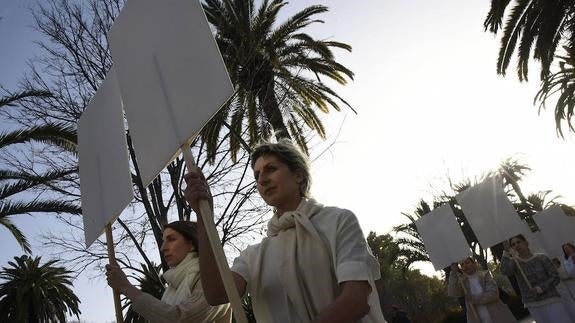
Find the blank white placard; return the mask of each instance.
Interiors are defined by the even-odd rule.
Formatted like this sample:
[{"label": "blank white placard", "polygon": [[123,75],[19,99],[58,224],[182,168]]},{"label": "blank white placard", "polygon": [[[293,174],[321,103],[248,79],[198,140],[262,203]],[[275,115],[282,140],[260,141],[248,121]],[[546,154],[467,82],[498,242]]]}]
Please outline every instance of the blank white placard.
[{"label": "blank white placard", "polygon": [[103,232],[106,224],[113,222],[133,199],[132,181],[127,148],[121,99],[115,75],[111,68],[105,80],[83,113],[78,122],[79,166],[81,190],[81,196],[85,238],[88,248]]},{"label": "blank white placard", "polygon": [[167,164],[176,156],[180,147],[193,138],[233,93],[233,87],[199,1],[195,0],[138,0],[128,1],[115,21],[109,33],[109,41],[129,126],[144,186],[148,185]]},{"label": "blank white placard", "polygon": [[495,176],[486,179],[482,182],[468,189],[456,196],[456,198],[461,207],[464,214],[476,236],[480,244],[484,248],[489,248],[520,233],[524,232],[524,224],[511,204],[504,191],[499,178]]},{"label": "blank white placard", "polygon": [[551,252],[552,256],[561,258],[562,260],[563,254],[561,246],[566,243],[575,243],[575,217],[567,216],[563,211],[560,206],[553,206],[540,212],[539,212],[533,217],[541,233]]},{"label": "blank white placard", "polygon": [[441,270],[452,264],[473,255],[450,206],[446,204],[421,217],[415,223],[418,231],[423,241],[431,262],[436,270]]}]

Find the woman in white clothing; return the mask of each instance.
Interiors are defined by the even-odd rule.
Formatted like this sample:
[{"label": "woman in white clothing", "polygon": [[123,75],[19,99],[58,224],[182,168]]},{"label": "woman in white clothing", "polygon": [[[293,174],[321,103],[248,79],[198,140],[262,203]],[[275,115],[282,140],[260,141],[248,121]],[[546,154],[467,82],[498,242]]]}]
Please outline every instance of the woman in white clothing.
[{"label": "woman in white clothing", "polygon": [[479,271],[477,264],[473,258],[469,257],[459,263],[459,265],[464,275],[459,274],[459,269],[456,263],[452,264],[448,282],[448,295],[455,298],[465,297],[467,320],[468,323],[517,323],[517,321],[509,309],[499,298],[499,291],[496,282],[488,271]]},{"label": "woman in white clothing", "polygon": [[566,271],[571,277],[575,278],[575,247],[572,243],[567,243],[562,245],[563,252],[565,257],[564,266],[564,267]]},{"label": "woman in white clothing", "polygon": [[[307,158],[289,140],[277,143],[263,143],[254,148],[251,158],[258,191],[266,203],[274,209],[274,214],[268,224],[267,236],[258,244],[249,247],[236,258],[231,269],[240,295],[250,294],[257,322],[271,323],[322,322],[338,323],[365,322],[385,322],[381,310],[374,281],[379,278],[379,265],[370,252],[356,218],[351,211],[334,207],[325,207],[309,197],[311,179]],[[209,304],[220,304],[228,301],[222,282],[201,221],[197,222],[203,285]],[[200,218],[201,216],[197,201],[204,199],[211,202],[208,186],[199,169],[186,175],[187,186],[185,196]]]},{"label": "woman in white clothing", "polygon": [[231,323],[231,310],[228,304],[216,306],[209,305],[204,296],[200,280],[200,268],[197,253],[197,240],[196,223],[187,221],[176,221],[165,225],[163,233],[163,241],[161,249],[164,258],[170,269],[163,274],[163,278],[167,281],[168,285],[162,296],[161,300],[141,291],[130,283],[121,269],[114,265],[106,265],[106,272],[108,283],[114,290],[124,295],[132,301],[132,308],[138,313],[149,321],[155,323],[181,322],[196,323]]}]

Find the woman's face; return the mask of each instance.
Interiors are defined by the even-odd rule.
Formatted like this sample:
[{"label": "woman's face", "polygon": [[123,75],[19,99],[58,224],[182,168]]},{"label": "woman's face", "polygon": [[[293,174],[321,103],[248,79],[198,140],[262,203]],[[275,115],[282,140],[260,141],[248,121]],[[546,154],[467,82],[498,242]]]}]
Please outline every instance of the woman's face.
[{"label": "woman's face", "polygon": [[299,173],[293,171],[277,157],[273,154],[267,154],[258,158],[254,165],[254,176],[257,183],[257,187],[258,191],[266,203],[271,206],[276,208],[279,214],[296,209],[301,199],[301,193],[300,188],[303,178]]},{"label": "woman's face", "polygon": [[475,262],[472,260],[468,258],[463,261],[460,264],[461,269],[465,274],[470,275],[474,274],[477,270],[477,266]]},{"label": "woman's face", "polygon": [[195,249],[191,241],[186,240],[184,236],[177,231],[170,228],[166,228],[163,233],[163,242],[161,248],[162,253],[165,260],[169,267],[172,268],[178,265],[186,256],[189,252]]},{"label": "woman's face", "polygon": [[530,251],[528,245],[528,243],[520,238],[516,237],[517,238],[512,238],[510,241],[510,246],[520,254]]},{"label": "woman's face", "polygon": [[564,244],[562,247],[564,252],[565,252],[567,256],[570,256],[575,253],[575,247],[573,245],[569,244]]}]

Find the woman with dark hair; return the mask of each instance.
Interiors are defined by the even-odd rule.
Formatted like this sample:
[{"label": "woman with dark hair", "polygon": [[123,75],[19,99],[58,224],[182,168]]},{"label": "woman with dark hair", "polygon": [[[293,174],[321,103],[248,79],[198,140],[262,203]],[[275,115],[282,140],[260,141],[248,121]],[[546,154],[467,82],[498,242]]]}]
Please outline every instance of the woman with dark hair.
[{"label": "woman with dark hair", "polygon": [[160,300],[140,290],[129,282],[122,270],[116,265],[106,265],[106,272],[108,283],[115,291],[124,295],[132,301],[132,309],[151,322],[163,323],[173,322],[206,323],[210,322],[219,323],[231,323],[231,311],[228,304],[216,306],[210,306],[205,299],[200,279],[200,268],[198,254],[197,226],[194,222],[184,221],[175,221],[164,226],[163,241],[161,248],[163,257],[170,268],[162,276],[168,284]]},{"label": "woman with dark hair", "polygon": [[[501,271],[504,275],[513,276],[517,279],[520,289],[523,302],[537,323],[571,323],[572,321],[563,302],[555,287],[559,282],[558,272],[550,259],[545,254],[533,254],[529,248],[529,244],[524,236],[520,234],[510,239],[504,245],[505,249],[501,261]],[[511,256],[512,249],[517,255]]]},{"label": "woman with dark hair", "polygon": [[488,271],[478,270],[478,266],[473,258],[469,257],[459,263],[463,275],[459,274],[458,266],[456,263],[452,264],[448,282],[448,295],[455,298],[465,297],[467,321],[469,323],[517,323],[517,321],[507,306],[499,299],[499,290],[495,281]]},{"label": "woman with dark hair", "polygon": [[575,278],[575,246],[570,243],[566,243],[562,245],[562,249],[564,254],[565,259],[564,263],[564,267],[566,271],[570,276]]},{"label": "woman with dark hair", "polygon": [[[374,283],[379,277],[379,265],[370,252],[356,217],[351,211],[335,207],[325,207],[309,197],[311,178],[307,157],[289,141],[281,141],[277,143],[263,143],[254,148],[251,155],[252,167],[258,191],[265,202],[275,210],[268,224],[267,236],[260,243],[248,247],[235,260],[231,270],[240,295],[250,294],[256,319],[261,323],[314,322],[342,323],[347,322],[385,322],[382,313]],[[209,304],[220,304],[228,301],[202,222],[198,223],[198,236],[203,284]],[[199,200],[213,201],[202,172],[198,169],[186,175],[187,187],[185,191],[186,198],[199,217],[203,216],[199,208]]]}]

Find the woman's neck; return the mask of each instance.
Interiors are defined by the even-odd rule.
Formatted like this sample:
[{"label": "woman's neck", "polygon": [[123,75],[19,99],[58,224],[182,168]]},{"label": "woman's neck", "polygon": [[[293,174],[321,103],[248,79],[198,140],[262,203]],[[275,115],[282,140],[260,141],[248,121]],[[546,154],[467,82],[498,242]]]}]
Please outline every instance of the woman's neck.
[{"label": "woman's neck", "polygon": [[276,207],[276,212],[278,216],[279,217],[280,217],[286,212],[288,212],[296,210],[303,198],[302,196],[298,196],[297,198],[289,201],[286,201],[286,203],[283,203],[283,205]]},{"label": "woman's neck", "polygon": [[520,253],[517,254],[522,258],[525,259],[531,258],[533,255],[533,253],[529,250],[525,250],[527,251],[524,251]]}]

